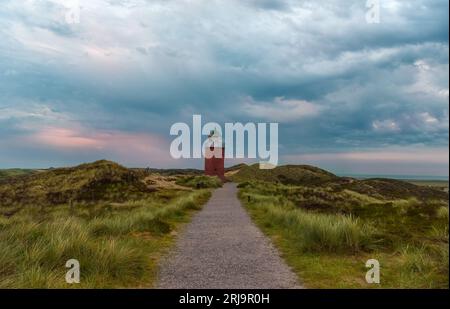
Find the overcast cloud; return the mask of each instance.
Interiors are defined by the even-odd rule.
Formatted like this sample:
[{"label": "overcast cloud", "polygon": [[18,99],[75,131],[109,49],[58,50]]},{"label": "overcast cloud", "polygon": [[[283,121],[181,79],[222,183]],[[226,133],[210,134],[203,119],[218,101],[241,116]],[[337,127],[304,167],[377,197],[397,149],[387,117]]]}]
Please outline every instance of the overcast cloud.
[{"label": "overcast cloud", "polygon": [[449,87],[448,0],[421,0],[409,1],[381,0],[381,24],[366,23],[366,1],[232,0],[81,0],[80,23],[67,23],[68,0],[2,0],[0,4],[0,167],[43,167],[73,164],[105,158],[129,165],[168,167],[173,166],[202,166],[200,161],[174,161],[169,158],[170,127],[174,122],[191,120],[194,113],[203,115],[205,121],[225,122],[274,121],[279,123],[281,163],[309,163],[325,167],[333,171],[359,173],[448,175]]}]

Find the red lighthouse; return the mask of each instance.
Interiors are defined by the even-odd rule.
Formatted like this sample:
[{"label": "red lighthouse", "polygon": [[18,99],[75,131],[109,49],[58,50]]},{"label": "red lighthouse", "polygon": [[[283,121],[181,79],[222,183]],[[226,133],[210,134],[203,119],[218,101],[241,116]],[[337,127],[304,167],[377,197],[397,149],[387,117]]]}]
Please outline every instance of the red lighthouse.
[{"label": "red lighthouse", "polygon": [[223,181],[225,181],[224,170],[224,164],[225,148],[223,144],[220,136],[215,129],[213,130],[208,137],[208,142],[206,143],[205,154],[205,175],[213,176],[217,176]]}]

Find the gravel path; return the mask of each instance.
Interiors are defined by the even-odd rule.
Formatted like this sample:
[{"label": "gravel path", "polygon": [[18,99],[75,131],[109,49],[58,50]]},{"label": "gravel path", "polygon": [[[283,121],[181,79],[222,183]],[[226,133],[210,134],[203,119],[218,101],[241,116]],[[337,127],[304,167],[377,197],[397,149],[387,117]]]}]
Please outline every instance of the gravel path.
[{"label": "gravel path", "polygon": [[241,205],[237,197],[237,189],[235,184],[227,183],[222,187],[216,190],[207,204],[193,219],[180,236],[177,242],[175,250],[167,257],[161,268],[157,288],[235,288],[240,289],[249,288],[302,288],[297,282],[296,276],[280,258],[277,251],[270,242],[252,222],[249,216]]}]

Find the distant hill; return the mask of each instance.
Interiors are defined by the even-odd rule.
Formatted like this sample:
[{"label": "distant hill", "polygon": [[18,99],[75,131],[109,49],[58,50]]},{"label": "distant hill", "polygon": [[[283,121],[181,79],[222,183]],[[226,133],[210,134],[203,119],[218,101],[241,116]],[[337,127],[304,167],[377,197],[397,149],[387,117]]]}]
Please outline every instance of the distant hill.
[{"label": "distant hill", "polygon": [[259,164],[254,164],[249,166],[247,165],[242,166],[231,178],[233,180],[239,182],[255,180],[274,182],[279,182],[285,184],[301,185],[310,186],[317,185],[339,179],[339,177],[329,172],[319,168],[307,165],[290,165],[278,166],[273,169],[259,169]]},{"label": "distant hill", "polygon": [[6,169],[0,170],[0,181],[7,178],[12,177],[20,176],[29,174],[37,172],[36,170],[30,169],[20,169],[17,168],[13,169]]},{"label": "distant hill", "polygon": [[392,199],[411,197],[415,197],[419,199],[447,199],[449,194],[440,188],[436,188],[425,186],[419,186],[406,181],[392,179],[378,178],[372,178],[374,179],[355,180],[346,184],[341,185],[341,188],[347,189],[374,197],[382,197]]},{"label": "distant hill", "polygon": [[113,162],[104,160],[100,160],[95,162],[68,168],[58,168],[46,170],[38,173],[33,173],[15,177],[9,177],[0,181],[0,205],[29,204],[37,204],[41,203],[50,204],[59,204],[71,201],[108,200],[125,200],[131,195],[138,195],[147,192],[148,188],[140,179],[138,173]]},{"label": "distant hill", "polygon": [[235,167],[229,177],[232,180],[238,182],[259,181],[276,182],[288,185],[297,185],[309,187],[327,187],[336,191],[350,190],[359,193],[377,198],[388,199],[400,199],[413,197],[420,199],[448,199],[448,192],[440,188],[436,188],[427,186],[420,186],[404,181],[392,179],[377,178],[360,180],[349,177],[339,177],[329,172],[319,168],[307,165],[291,165],[279,166],[269,170],[260,169],[258,164],[248,166],[244,164]]},{"label": "distant hill", "polygon": [[248,166],[248,165],[244,163],[239,163],[241,164],[238,164],[225,168],[225,172],[238,171],[244,167]]}]

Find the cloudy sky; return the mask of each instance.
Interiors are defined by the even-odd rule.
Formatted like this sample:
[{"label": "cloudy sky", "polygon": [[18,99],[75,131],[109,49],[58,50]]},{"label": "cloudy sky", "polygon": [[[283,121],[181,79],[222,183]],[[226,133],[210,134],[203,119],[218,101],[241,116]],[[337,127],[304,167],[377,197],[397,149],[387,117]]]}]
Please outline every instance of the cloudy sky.
[{"label": "cloudy sky", "polygon": [[130,166],[177,167],[201,167],[201,160],[172,160],[169,155],[170,127],[176,121],[190,122],[193,114],[201,114],[205,122],[279,122],[280,163],[310,163],[340,173],[369,174],[448,175],[449,129],[449,21],[447,0],[380,0],[380,23],[366,23],[367,1],[241,0],[80,0],[79,21],[76,17],[76,0],[1,0],[0,5],[0,168],[64,166],[105,158]]}]

